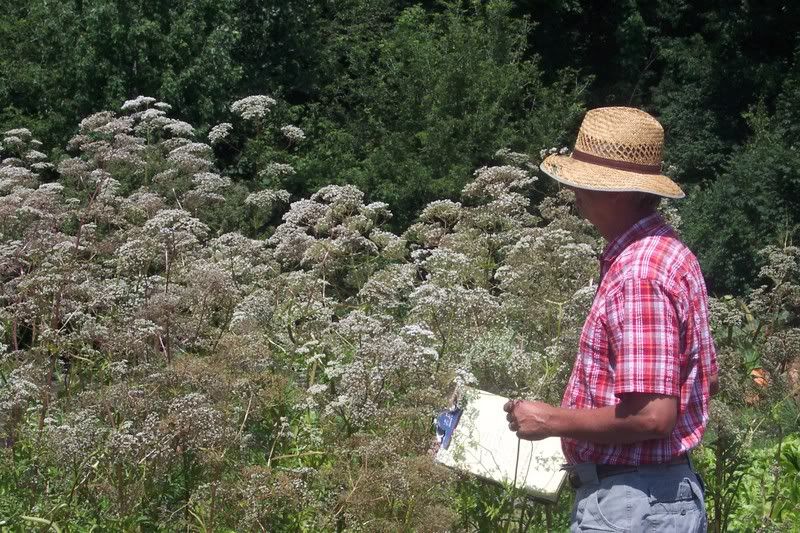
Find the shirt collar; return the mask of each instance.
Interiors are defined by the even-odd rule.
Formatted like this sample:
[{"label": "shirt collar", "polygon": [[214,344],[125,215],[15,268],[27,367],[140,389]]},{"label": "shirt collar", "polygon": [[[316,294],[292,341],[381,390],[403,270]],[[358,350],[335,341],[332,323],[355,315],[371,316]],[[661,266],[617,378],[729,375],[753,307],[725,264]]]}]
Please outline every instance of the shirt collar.
[{"label": "shirt collar", "polygon": [[666,222],[659,213],[655,212],[641,219],[621,234],[607,244],[601,255],[601,261],[613,261],[627,246],[645,236],[651,235],[659,229],[668,227]]}]

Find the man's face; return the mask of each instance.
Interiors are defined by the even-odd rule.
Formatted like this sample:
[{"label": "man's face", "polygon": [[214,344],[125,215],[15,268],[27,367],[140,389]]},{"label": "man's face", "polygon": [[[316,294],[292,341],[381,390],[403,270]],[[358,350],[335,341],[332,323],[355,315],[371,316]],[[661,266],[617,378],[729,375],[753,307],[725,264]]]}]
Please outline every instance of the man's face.
[{"label": "man's face", "polygon": [[602,192],[594,191],[572,187],[567,187],[575,193],[576,201],[576,207],[579,213],[592,224],[596,226],[598,222],[602,223],[613,211],[614,193]]}]

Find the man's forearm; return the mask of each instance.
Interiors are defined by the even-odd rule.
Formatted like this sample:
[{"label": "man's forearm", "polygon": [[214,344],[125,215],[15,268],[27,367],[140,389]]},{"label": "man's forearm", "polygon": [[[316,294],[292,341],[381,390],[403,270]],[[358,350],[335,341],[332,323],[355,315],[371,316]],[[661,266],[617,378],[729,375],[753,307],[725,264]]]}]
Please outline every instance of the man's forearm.
[{"label": "man's forearm", "polygon": [[570,409],[554,407],[551,417],[552,434],[556,436],[600,443],[631,443],[668,436],[672,428],[668,428],[654,417],[646,413],[628,414],[620,413],[620,406],[609,406],[604,408],[586,409]]},{"label": "man's forearm", "polygon": [[535,440],[551,436],[566,437],[584,441],[603,443],[628,443],[667,437],[671,434],[677,420],[678,406],[678,397],[654,394],[630,393],[623,395],[618,405],[591,409],[569,409],[556,407],[537,401],[510,401],[504,406],[510,430],[515,431],[520,438]]}]

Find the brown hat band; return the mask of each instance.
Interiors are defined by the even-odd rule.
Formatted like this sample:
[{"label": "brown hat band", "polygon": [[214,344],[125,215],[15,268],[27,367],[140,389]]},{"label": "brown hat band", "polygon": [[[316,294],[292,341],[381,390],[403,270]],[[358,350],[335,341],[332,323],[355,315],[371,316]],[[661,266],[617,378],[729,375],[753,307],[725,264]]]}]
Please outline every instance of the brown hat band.
[{"label": "brown hat band", "polygon": [[576,149],[572,153],[571,157],[577,160],[619,170],[650,174],[661,175],[661,165],[653,165],[643,164],[614,160],[586,153]]}]

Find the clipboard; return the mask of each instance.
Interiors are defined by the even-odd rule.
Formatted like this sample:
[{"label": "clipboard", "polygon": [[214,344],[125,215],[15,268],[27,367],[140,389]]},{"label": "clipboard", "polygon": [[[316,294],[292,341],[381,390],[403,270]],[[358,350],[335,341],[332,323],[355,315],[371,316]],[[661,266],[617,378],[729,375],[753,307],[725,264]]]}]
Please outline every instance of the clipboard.
[{"label": "clipboard", "polygon": [[[438,431],[442,436],[442,444],[435,456],[435,461],[445,466],[495,482],[514,486],[525,491],[531,497],[551,503],[556,502],[567,478],[567,472],[561,468],[565,461],[561,448],[561,438],[552,437],[537,441],[521,440],[509,429],[503,408],[508,398],[472,388],[466,388],[456,408],[462,411],[456,415],[455,410],[446,411],[451,414],[445,419],[456,422],[446,431]],[[446,446],[444,437],[449,437]]]}]

